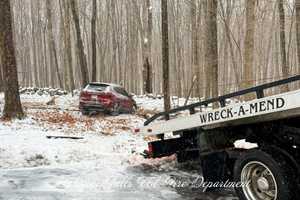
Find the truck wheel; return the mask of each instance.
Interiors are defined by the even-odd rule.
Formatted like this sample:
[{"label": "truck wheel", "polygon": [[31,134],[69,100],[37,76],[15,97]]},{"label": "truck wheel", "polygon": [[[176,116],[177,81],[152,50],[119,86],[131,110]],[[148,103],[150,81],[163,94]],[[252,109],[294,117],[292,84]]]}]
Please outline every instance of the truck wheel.
[{"label": "truck wheel", "polygon": [[296,183],[294,181],[293,171],[289,164],[283,156],[277,154],[273,155],[268,154],[260,150],[250,150],[250,151],[241,156],[236,162],[234,168],[234,181],[237,183],[243,183],[242,187],[237,187],[236,190],[238,197],[242,200],[290,200],[295,199],[294,196]]}]

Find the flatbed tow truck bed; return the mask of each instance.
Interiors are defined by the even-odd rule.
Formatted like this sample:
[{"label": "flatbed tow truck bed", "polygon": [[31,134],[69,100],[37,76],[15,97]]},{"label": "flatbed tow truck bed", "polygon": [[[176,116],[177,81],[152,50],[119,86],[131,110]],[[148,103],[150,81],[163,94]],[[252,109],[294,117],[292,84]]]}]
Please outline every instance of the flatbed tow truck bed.
[{"label": "flatbed tow truck bed", "polygon": [[[147,158],[157,158],[176,154],[178,162],[194,160],[200,161],[202,174],[207,182],[216,183],[230,181],[241,183],[242,187],[235,187],[238,197],[244,200],[294,200],[299,193],[300,175],[300,89],[271,96],[265,97],[264,93],[266,89],[280,86],[300,80],[300,74],[289,78],[269,83],[185,106],[173,109],[167,112],[163,112],[155,115],[146,121],[139,131],[145,136],[156,135],[158,139],[148,143],[149,149],[144,152]],[[248,142],[257,144],[257,148],[251,149],[238,149],[234,147],[234,141],[244,139]],[[257,98],[250,101],[239,103],[227,103],[229,99],[234,99],[250,93],[255,93]],[[171,114],[189,110],[189,116],[180,116],[170,119]],[[209,110],[204,108],[217,103],[219,104],[219,108]],[[173,134],[173,138],[169,139],[165,138],[166,134]],[[198,107],[206,111],[197,113]],[[163,118],[168,120],[157,120]]]},{"label": "flatbed tow truck bed", "polygon": [[270,121],[293,117],[300,116],[300,90],[290,92],[254,100],[243,103],[232,104],[228,106],[222,108],[214,109],[210,111],[196,113],[188,116],[183,117],[179,117],[166,121],[155,122],[141,128],[141,133],[145,135],[155,135],[170,132],[202,127],[204,129],[210,129],[218,127],[222,127],[254,123],[266,121]]}]

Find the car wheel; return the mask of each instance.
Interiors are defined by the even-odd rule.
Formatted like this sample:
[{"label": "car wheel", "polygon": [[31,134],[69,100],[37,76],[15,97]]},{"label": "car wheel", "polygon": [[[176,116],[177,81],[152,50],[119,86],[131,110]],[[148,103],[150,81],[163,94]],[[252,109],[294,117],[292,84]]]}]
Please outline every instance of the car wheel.
[{"label": "car wheel", "polygon": [[241,187],[237,187],[236,190],[239,199],[244,200],[290,200],[295,199],[294,197],[296,183],[294,181],[294,175],[293,170],[289,164],[283,156],[277,154],[272,155],[260,150],[252,150],[243,155],[236,161],[234,169],[234,179],[236,183],[240,183],[243,185]]},{"label": "car wheel", "polygon": [[113,108],[111,112],[109,113],[113,116],[118,116],[120,113],[120,107],[119,103],[116,103]]},{"label": "car wheel", "polygon": [[87,110],[81,110],[82,115],[86,116],[90,114],[91,113]]},{"label": "car wheel", "polygon": [[130,110],[129,113],[131,114],[135,114],[137,110],[137,107],[133,106]]}]

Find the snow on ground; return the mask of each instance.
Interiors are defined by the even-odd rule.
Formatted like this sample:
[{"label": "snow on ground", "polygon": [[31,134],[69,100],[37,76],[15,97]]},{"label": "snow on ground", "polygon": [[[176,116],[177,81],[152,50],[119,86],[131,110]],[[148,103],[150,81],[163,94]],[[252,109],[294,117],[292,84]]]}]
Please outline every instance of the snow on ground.
[{"label": "snow on ground", "polygon": [[[141,95],[135,96],[135,101],[136,101],[138,106],[142,106],[145,109],[152,110],[163,111],[163,107],[164,103],[163,100],[163,96],[159,95],[155,95],[157,96],[150,94],[146,95]],[[176,96],[172,96],[174,97],[170,97],[171,106],[174,108],[176,107],[185,105],[186,98],[180,98]],[[190,98],[188,102],[188,104],[195,103],[199,101],[199,99],[197,98]]]},{"label": "snow on ground", "polygon": [[[51,165],[66,164],[74,162],[80,162],[84,160],[89,160],[98,159],[108,153],[115,154],[120,153],[124,156],[132,155],[132,152],[142,151],[146,146],[146,142],[142,137],[132,134],[134,127],[142,125],[143,119],[133,115],[121,115],[117,117],[113,117],[101,115],[91,117],[83,116],[77,111],[65,111],[69,108],[75,109],[78,103],[78,97],[64,96],[57,97],[55,108],[51,106],[46,107],[45,104],[52,98],[48,96],[30,95],[21,95],[21,99],[24,105],[27,116],[24,120],[4,121],[0,122],[0,135],[1,139],[0,152],[0,168],[32,167],[43,165]],[[49,139],[45,136],[79,136],[85,138],[80,140],[62,139]],[[38,107],[43,109],[35,109]]]},{"label": "snow on ground", "polygon": [[[174,178],[184,179],[194,179],[198,178],[198,173],[189,173],[178,169],[175,157],[151,160],[146,160],[138,154],[147,148],[147,142],[142,136],[132,133],[134,128],[142,125],[144,119],[136,115],[122,115],[115,117],[100,115],[90,117],[82,116],[78,110],[78,96],[73,97],[70,95],[60,96],[55,99],[55,105],[47,106],[46,102],[54,98],[47,95],[23,94],[21,99],[28,117],[22,120],[6,121],[0,121],[0,199],[11,200],[49,200],[57,199],[62,200],[91,200],[95,199],[99,200],[142,199],[197,199],[218,199],[220,195],[196,193],[185,188],[174,186]],[[145,109],[156,110],[162,110],[163,99],[138,96],[136,100],[139,106]],[[79,136],[83,138],[78,140],[68,139],[49,139],[45,136]],[[0,110],[3,110],[3,94],[0,94]],[[232,197],[232,193],[226,194],[221,195]],[[179,99],[180,105],[184,103],[183,99]]]}]

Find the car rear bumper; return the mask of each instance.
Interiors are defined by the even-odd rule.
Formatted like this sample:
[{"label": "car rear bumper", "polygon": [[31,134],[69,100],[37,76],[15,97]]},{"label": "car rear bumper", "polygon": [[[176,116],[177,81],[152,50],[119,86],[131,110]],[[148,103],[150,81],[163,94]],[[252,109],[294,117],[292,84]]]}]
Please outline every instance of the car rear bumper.
[{"label": "car rear bumper", "polygon": [[105,106],[99,103],[94,103],[80,102],[79,108],[82,112],[82,110],[87,111],[96,111],[98,112],[109,111],[112,109],[108,106]]}]

